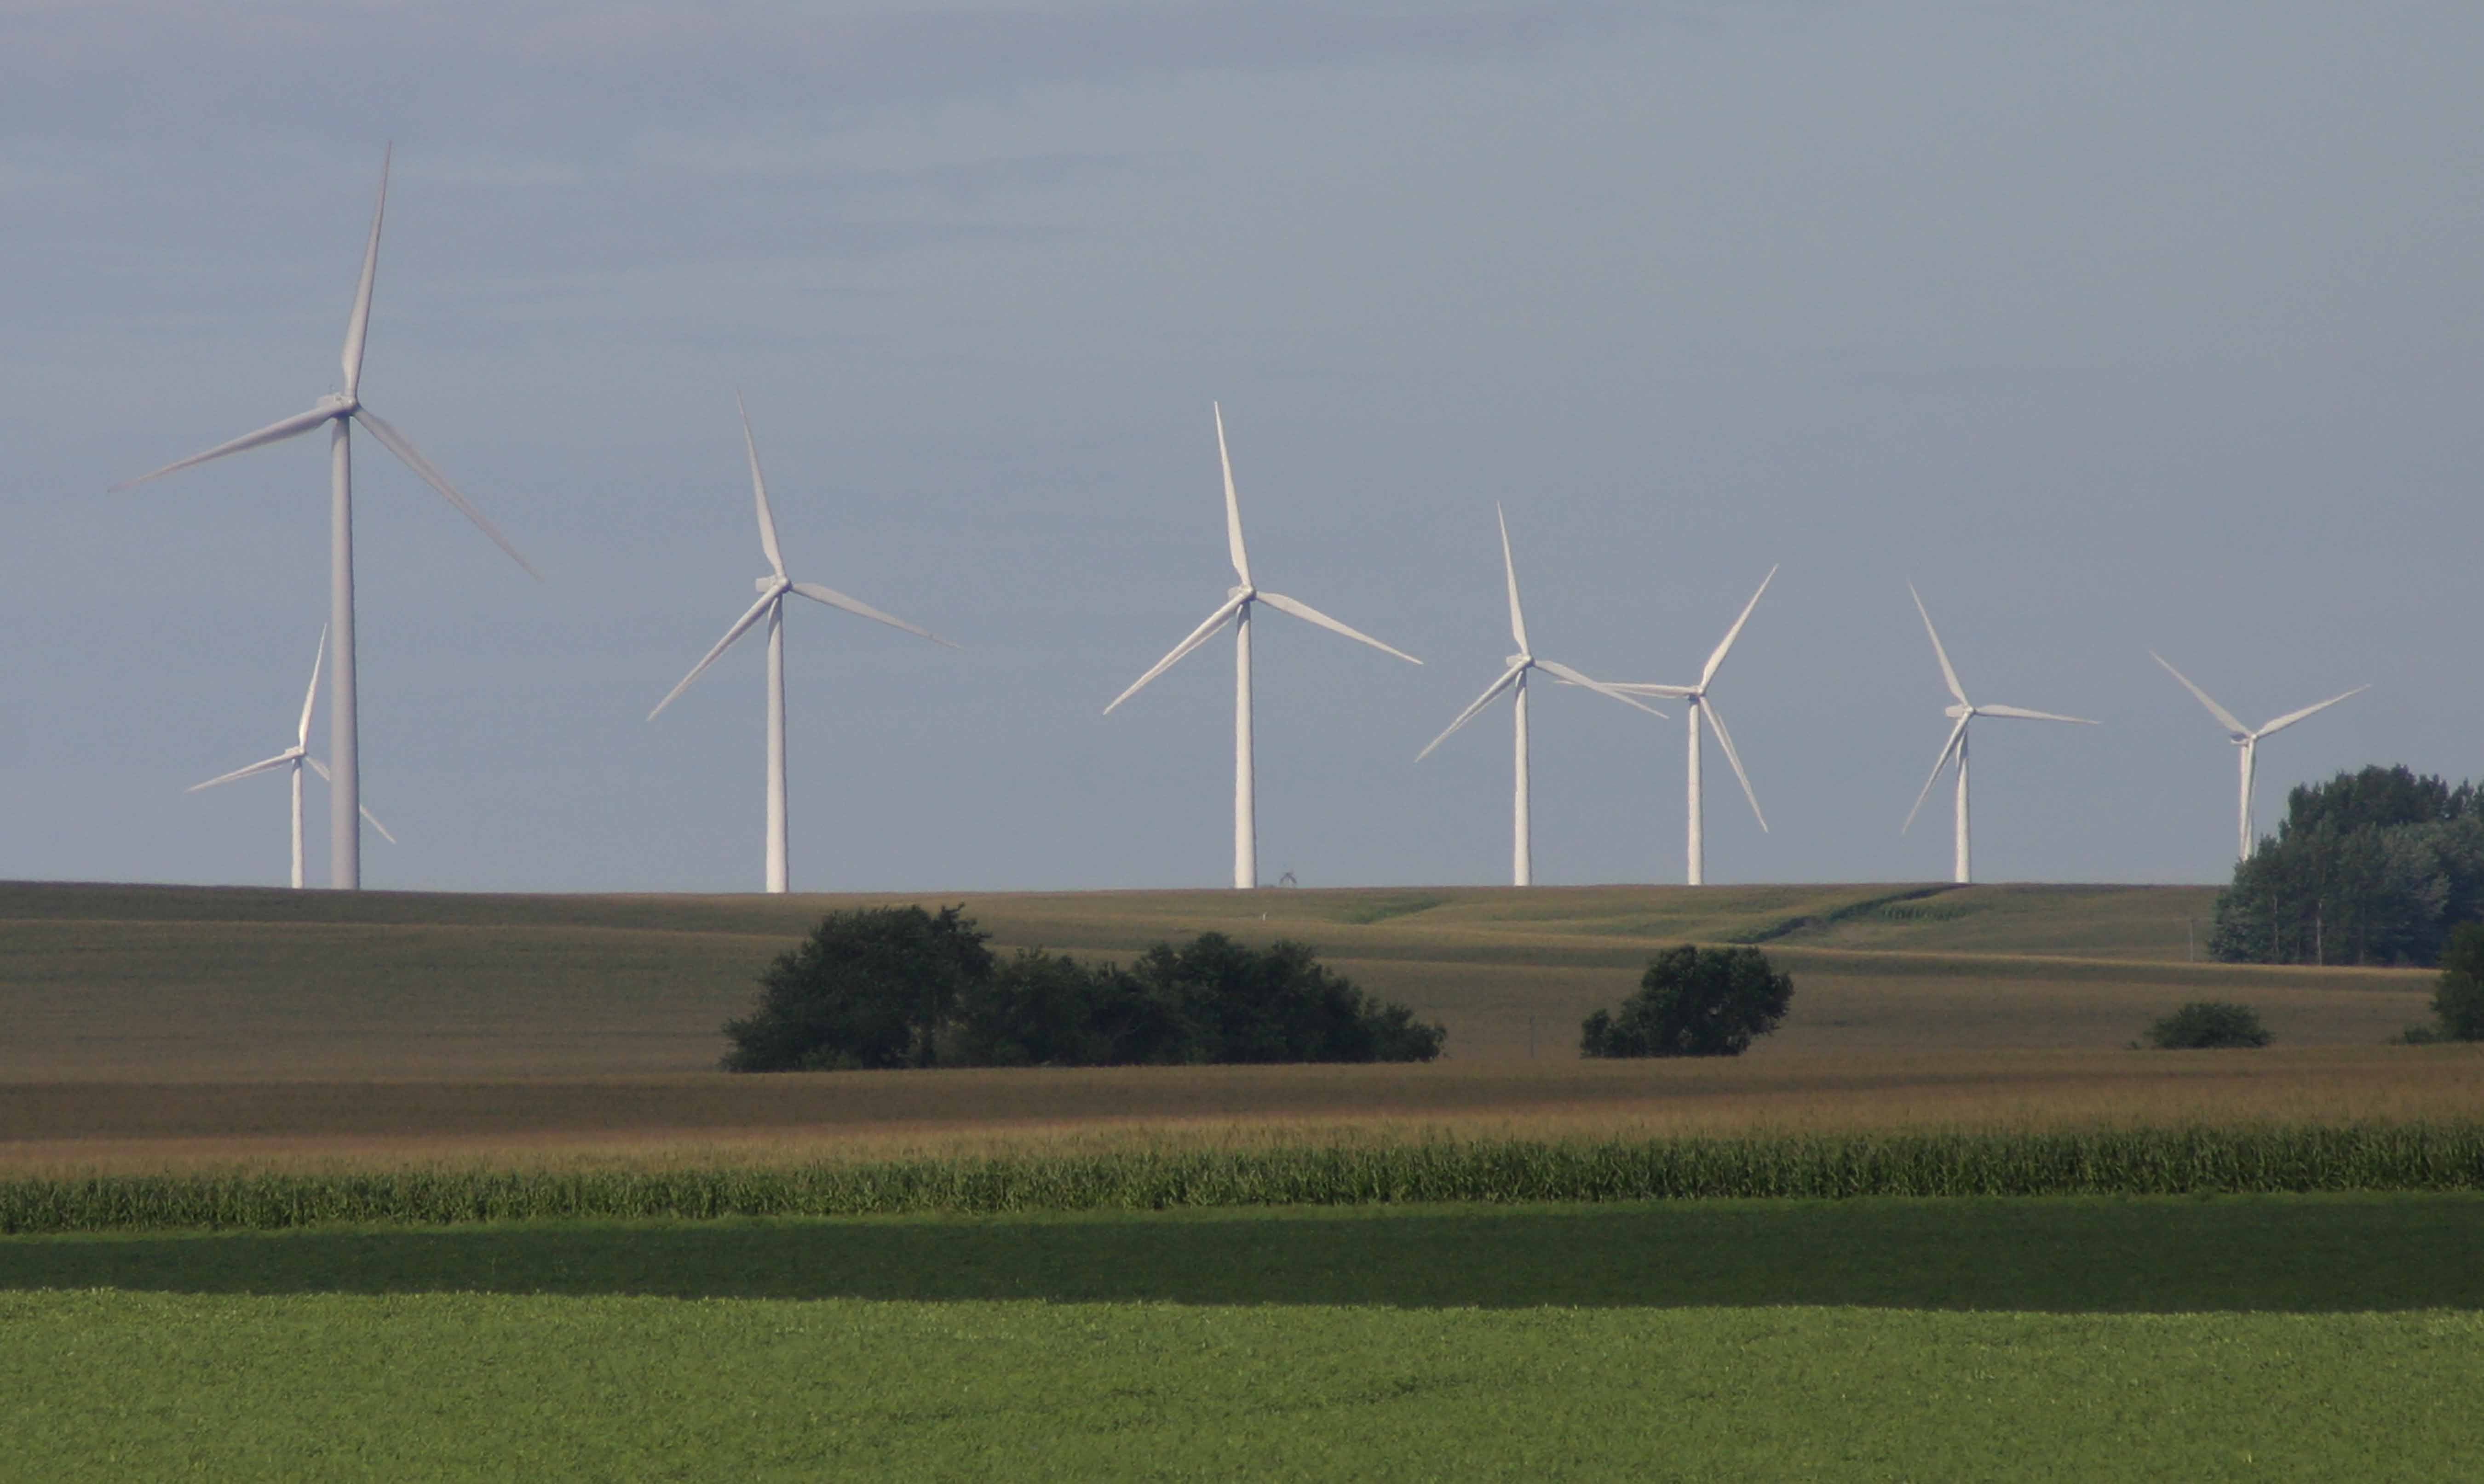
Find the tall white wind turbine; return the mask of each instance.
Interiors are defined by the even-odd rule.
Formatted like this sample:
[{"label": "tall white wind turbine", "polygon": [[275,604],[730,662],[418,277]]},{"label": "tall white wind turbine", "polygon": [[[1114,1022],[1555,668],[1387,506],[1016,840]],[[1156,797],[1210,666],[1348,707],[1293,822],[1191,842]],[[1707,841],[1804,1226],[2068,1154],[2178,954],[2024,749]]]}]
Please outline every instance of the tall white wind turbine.
[{"label": "tall white wind turbine", "polygon": [[[291,799],[290,862],[290,886],[297,890],[305,886],[302,769],[306,765],[325,779],[334,776],[320,761],[309,754],[307,742],[328,634],[323,628],[300,715],[295,744],[277,755],[194,786],[185,792],[196,792],[280,768],[288,769]],[[393,845],[395,839],[365,807],[360,815]]]},{"label": "tall white wind turbine", "polygon": [[1231,622],[1236,635],[1234,829],[1233,884],[1238,890],[1256,887],[1256,810],[1253,720],[1252,609],[1260,603],[1418,665],[1422,661],[1344,624],[1294,599],[1256,588],[1250,570],[1238,510],[1238,502],[1219,403],[1212,406],[1223,473],[1229,556],[1237,580],[1223,603],[1183,640],[1103,709],[1107,715]]},{"label": "tall white wind turbine", "polygon": [[1518,652],[1506,658],[1504,672],[1417,756],[1418,762],[1507,689],[1514,697],[1513,885],[1531,885],[1528,700],[1526,683],[1530,671],[1540,670],[1561,681],[1581,686],[1654,715],[1664,715],[1614,687],[1589,677],[1566,664],[1538,658],[1532,653],[1526,629],[1504,513],[1495,505],[1503,552],[1511,630]]},{"label": "tall white wind turbine", "polygon": [[1689,885],[1704,885],[1704,853],[1701,718],[1704,715],[1735,772],[1764,832],[1768,829],[1748,776],[1740,761],[1729,733],[1707,691],[1727,655],[1778,569],[1773,566],[1722,640],[1710,655],[1697,685],[1687,687],[1647,684],[1615,684],[1613,688],[1625,693],[1684,699],[1687,704],[1688,742],[1687,816],[1687,878]]},{"label": "tall white wind turbine", "polygon": [[331,681],[331,887],[356,890],[360,885],[360,781],[352,528],[351,429],[357,422],[532,576],[535,571],[487,518],[396,430],[366,408],[358,396],[387,189],[390,154],[384,153],[382,176],[359,284],[341,350],[343,391],[320,397],[310,410],[114,487],[121,490],[233,453],[290,439],[327,425],[331,436],[331,631],[337,651]]},{"label": "tall white wind turbine", "polygon": [[1956,759],[1955,881],[1963,884],[1971,880],[1970,860],[1968,744],[1969,722],[1979,715],[2095,725],[2093,720],[1996,704],[1970,703],[1920,597],[1910,583],[1909,590],[1924,621],[1954,703],[1944,711],[1956,723],[1901,831],[1906,832],[1943,769]]},{"label": "tall white wind turbine", "polygon": [[2228,732],[2229,739],[2239,748],[2239,817],[2238,860],[2246,860],[2254,853],[2256,842],[2254,816],[2254,801],[2256,745],[2261,740],[2370,688],[2366,685],[2268,721],[2257,729],[2249,728],[2160,656],[2151,651],[2151,657],[2199,700]]},{"label": "tall white wind turbine", "polygon": [[794,594],[902,630],[953,649],[953,642],[827,587],[789,578],[782,555],[746,412],[737,391],[753,486],[761,546],[772,571],[755,580],[760,597],[648,715],[651,722],[729,647],[764,616],[768,621],[766,891],[781,894],[789,890],[788,823],[783,611],[785,598]]}]

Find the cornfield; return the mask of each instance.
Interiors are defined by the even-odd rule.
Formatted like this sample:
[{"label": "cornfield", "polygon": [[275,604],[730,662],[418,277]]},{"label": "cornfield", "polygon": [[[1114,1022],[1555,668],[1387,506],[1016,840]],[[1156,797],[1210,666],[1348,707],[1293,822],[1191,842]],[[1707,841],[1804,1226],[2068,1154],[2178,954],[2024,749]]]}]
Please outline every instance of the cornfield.
[{"label": "cornfield", "polygon": [[70,1175],[0,1179],[0,1233],[156,1229],[269,1229],[322,1225],[429,1225],[520,1220],[871,1216],[1432,1202],[1511,1202],[1774,1198],[2173,1195],[2201,1193],[2484,1191],[2484,1122],[2426,1122],[1988,1132],[1905,1132],[1570,1142],[1499,1139],[1163,1149],[660,1169],[415,1168],[360,1172]]}]

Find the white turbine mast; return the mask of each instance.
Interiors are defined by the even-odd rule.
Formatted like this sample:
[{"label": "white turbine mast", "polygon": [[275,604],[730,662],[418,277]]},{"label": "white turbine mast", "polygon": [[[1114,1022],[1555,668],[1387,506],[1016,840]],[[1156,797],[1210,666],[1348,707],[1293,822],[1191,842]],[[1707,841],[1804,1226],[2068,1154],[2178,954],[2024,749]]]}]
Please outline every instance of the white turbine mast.
[{"label": "white turbine mast", "polygon": [[1956,722],[1902,830],[1905,834],[1943,769],[1956,759],[1955,859],[1954,880],[1964,885],[1971,880],[1969,808],[1968,733],[1971,720],[1980,715],[2095,725],[2093,720],[2003,705],[1971,703],[1964,691],[1918,593],[1909,582],[1909,590],[1922,617],[1954,703],[1943,713]]},{"label": "white turbine mast", "polygon": [[1202,644],[1229,621],[1236,634],[1234,822],[1233,884],[1239,890],[1257,886],[1253,724],[1252,608],[1259,603],[1416,664],[1422,661],[1291,598],[1256,588],[1251,574],[1238,510],[1238,501],[1219,404],[1212,404],[1223,474],[1229,558],[1237,580],[1223,603],[1184,639],[1103,709],[1107,715]]},{"label": "white turbine mast", "polygon": [[953,642],[833,589],[790,578],[784,562],[746,411],[738,390],[735,401],[740,412],[753,486],[760,544],[772,571],[754,580],[760,597],[648,715],[651,722],[740,637],[765,617],[768,621],[767,759],[766,891],[780,894],[789,891],[788,808],[783,617],[784,599],[793,594],[907,632],[946,647],[958,648]]},{"label": "white turbine mast", "polygon": [[1539,670],[1559,681],[1586,688],[1652,715],[1664,716],[1616,687],[1593,679],[1563,663],[1538,658],[1532,652],[1526,634],[1504,513],[1495,504],[1503,553],[1511,632],[1518,652],[1505,658],[1505,671],[1417,756],[1419,762],[1505,690],[1514,694],[1513,885],[1531,885],[1528,700],[1526,683],[1530,672]]},{"label": "white turbine mast", "polygon": [[[296,890],[305,887],[302,769],[306,765],[326,780],[334,776],[320,761],[309,754],[307,743],[328,635],[323,627],[300,714],[295,743],[279,754],[191,787],[186,792],[193,793],[282,767],[289,770],[290,797],[290,886]],[[365,807],[359,816],[393,845],[396,840]]]},{"label": "white turbine mast", "polygon": [[1779,568],[1773,566],[1708,660],[1696,686],[1617,683],[1612,688],[1628,694],[1676,698],[1687,702],[1688,753],[1687,773],[1687,880],[1689,885],[1704,885],[1704,841],[1701,718],[1703,715],[1736,774],[1764,833],[1768,827],[1729,732],[1707,692],[1727,655]]},{"label": "white turbine mast", "polygon": [[287,440],[327,425],[331,435],[331,632],[338,652],[331,678],[331,753],[336,762],[331,783],[331,887],[355,890],[361,885],[359,819],[367,817],[361,808],[352,528],[351,428],[358,423],[531,575],[538,575],[494,525],[394,428],[376,416],[359,398],[359,384],[368,325],[392,150],[384,153],[382,176],[359,284],[342,347],[343,391],[322,396],[309,410],[114,487],[117,491],[234,453]]},{"label": "white turbine mast", "polygon": [[2254,813],[2256,745],[2260,741],[2313,715],[2371,688],[2367,684],[2268,721],[2257,729],[2249,728],[2152,649],[2150,656],[2198,699],[2228,731],[2230,741],[2239,748],[2239,790],[2238,860],[2249,860],[2256,846]]}]

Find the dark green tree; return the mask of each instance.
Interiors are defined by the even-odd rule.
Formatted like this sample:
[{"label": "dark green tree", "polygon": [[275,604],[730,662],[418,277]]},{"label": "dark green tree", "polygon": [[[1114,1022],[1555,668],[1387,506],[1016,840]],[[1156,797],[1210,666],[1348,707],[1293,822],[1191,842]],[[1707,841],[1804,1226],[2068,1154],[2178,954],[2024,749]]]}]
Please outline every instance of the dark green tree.
[{"label": "dark green tree", "polygon": [[939,1060],[946,1065],[993,1066],[1092,1066],[1158,1064],[1181,1060],[1182,1025],[1177,1012],[1130,972],[1116,963],[1083,964],[1073,958],[1034,950],[1020,953],[960,996],[954,1022],[941,1035]]},{"label": "dark green tree", "polygon": [[2237,864],[2231,883],[2219,901],[2210,952],[2228,961],[2308,963],[2432,963],[2456,924],[2484,916],[2484,814],[2472,784],[2449,785],[2439,777],[2414,775],[2407,768],[2371,768],[2290,791],[2288,816],[2249,860]]},{"label": "dark green tree", "polygon": [[2467,1041],[2484,1040],[2484,923],[2467,923],[2455,931],[2443,956],[2441,976],[2432,1004],[2442,1038]]},{"label": "dark green tree", "polygon": [[1254,949],[1210,931],[1180,947],[1158,943],[1132,967],[1136,980],[1177,1019],[1181,1033],[1179,1060],[1197,1063],[1430,1061],[1439,1055],[1446,1030],[1416,1021],[1408,1008],[1370,1000],[1356,986],[1318,964],[1309,946],[1282,939],[1265,949]]},{"label": "dark green tree", "polygon": [[2149,1043],[2160,1049],[2254,1048],[2266,1045],[2271,1039],[2254,1011],[2246,1006],[2226,1002],[2194,1001],[2151,1024],[2146,1034]]},{"label": "dark green tree", "polygon": [[936,1059],[934,1032],[953,1012],[962,992],[992,975],[993,959],[983,933],[956,907],[944,907],[936,916],[911,904],[831,912],[803,943],[776,959],[762,977],[760,1002],[752,1015],[727,1022],[724,1032],[733,1043],[722,1064],[727,1070],[858,1069],[931,1066]]},{"label": "dark green tree", "polygon": [[1599,1058],[1741,1055],[1755,1037],[1772,1032],[1788,1012],[1794,986],[1790,976],[1774,971],[1758,948],[1702,948],[1684,944],[1651,960],[1636,993],[1623,1003],[1618,1015],[1598,1009],[1581,1023],[1581,1056]]}]

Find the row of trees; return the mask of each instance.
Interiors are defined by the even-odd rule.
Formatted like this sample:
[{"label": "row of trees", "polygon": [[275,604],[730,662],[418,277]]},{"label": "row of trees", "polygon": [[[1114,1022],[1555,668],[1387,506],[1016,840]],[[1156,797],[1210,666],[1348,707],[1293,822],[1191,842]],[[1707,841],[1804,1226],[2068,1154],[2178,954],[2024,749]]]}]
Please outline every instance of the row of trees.
[{"label": "row of trees", "polygon": [[1288,941],[1256,950],[1211,931],[1181,946],[1160,943],[1128,966],[1028,950],[1002,960],[962,909],[905,906],[837,911],[765,973],[755,1012],[727,1023],[726,1070],[756,1071],[947,1066],[1079,1066],[1308,1062],[1428,1062],[1442,1053],[1445,1029],[1417,1021],[1408,1007],[1376,1000],[1317,963],[1310,947]]},{"label": "row of trees", "polygon": [[2290,791],[2287,816],[2250,859],[2237,864],[2231,885],[2219,899],[2210,945],[2212,956],[2228,961],[2358,964],[2433,964],[2458,925],[2484,918],[2484,800],[2471,781],[2454,786],[2436,776],[2419,776],[2403,767],[2372,768]]}]

